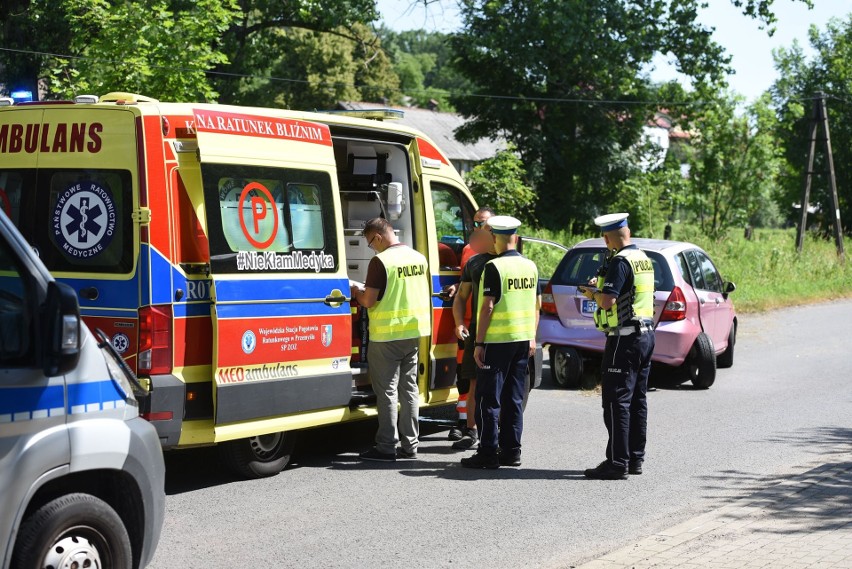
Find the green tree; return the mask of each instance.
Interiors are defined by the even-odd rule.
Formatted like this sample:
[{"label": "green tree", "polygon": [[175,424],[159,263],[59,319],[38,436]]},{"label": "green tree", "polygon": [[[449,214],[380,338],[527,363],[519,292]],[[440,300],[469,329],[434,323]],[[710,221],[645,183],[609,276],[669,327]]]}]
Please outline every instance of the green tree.
[{"label": "green tree", "polygon": [[697,218],[702,230],[712,237],[722,237],[730,227],[777,222],[769,210],[775,202],[780,176],[784,169],[783,151],[775,137],[776,120],[768,105],[769,100],[766,95],[750,106],[744,115],[737,115],[737,107],[742,98],[724,94],[711,105],[706,106],[692,124],[693,137],[690,150],[689,165],[690,191],[687,206]]},{"label": "green tree", "polygon": [[526,173],[513,145],[508,145],[506,149],[500,151],[492,158],[486,160],[476,166],[465,176],[465,180],[477,202],[481,204],[487,204],[498,212],[510,213],[526,224],[535,224],[535,217],[534,213],[536,194],[525,181]]},{"label": "green tree", "polygon": [[[784,147],[789,166],[784,175],[781,203],[782,211],[790,221],[798,222],[800,213],[790,208],[790,204],[800,204],[807,165],[807,160],[810,143],[809,132],[814,116],[814,105],[819,91],[825,94],[841,217],[848,227],[852,217],[852,111],[852,19],[852,13],[844,19],[832,19],[823,31],[812,25],[809,31],[809,41],[816,55],[808,61],[798,43],[787,49],[779,49],[774,55],[779,78],[770,90],[778,116],[777,130]],[[809,224],[818,226],[823,231],[830,232],[834,219],[829,180],[827,158],[822,140],[817,140],[810,198],[811,204],[818,205],[825,214],[809,217]],[[824,134],[821,129],[817,132],[819,137]]]},{"label": "green tree", "polygon": [[[617,183],[631,173],[624,152],[638,142],[642,126],[656,109],[645,70],[657,53],[669,54],[678,70],[693,79],[697,99],[721,87],[729,70],[729,60],[722,48],[711,40],[712,31],[696,22],[701,0],[460,0],[464,29],[452,39],[458,68],[477,85],[471,93],[453,98],[456,106],[470,121],[457,134],[467,140],[502,134],[515,143],[535,180],[539,195],[538,218],[548,227],[563,226],[568,218],[580,219],[584,228],[594,213],[614,202]],[[771,0],[733,1],[747,14],[759,18],[766,26],[772,26]]]},{"label": "green tree", "polygon": [[108,91],[140,92],[154,97],[174,100],[213,101],[218,96],[206,79],[206,72],[214,66],[226,62],[226,56],[214,48],[219,37],[237,15],[234,1],[200,0],[179,6],[168,0],[153,0],[112,3],[105,0],[59,0],[58,4],[65,13],[70,41],[68,49],[76,58],[55,58],[49,71],[50,91],[53,96],[67,98],[82,93],[102,94]]},{"label": "green tree", "polygon": [[166,100],[211,100],[236,101],[243,90],[261,92],[263,87],[281,83],[310,83],[308,74],[274,76],[269,71],[279,63],[280,48],[293,46],[294,37],[314,41],[315,37],[294,30],[329,33],[358,43],[351,51],[360,70],[345,79],[374,94],[390,79],[369,63],[382,58],[374,32],[366,42],[363,25],[376,20],[375,0],[223,0],[9,0],[0,5],[0,64],[5,72],[7,87],[26,87],[35,93],[38,80],[48,79],[48,98],[65,97],[76,94],[120,90],[135,91]]}]

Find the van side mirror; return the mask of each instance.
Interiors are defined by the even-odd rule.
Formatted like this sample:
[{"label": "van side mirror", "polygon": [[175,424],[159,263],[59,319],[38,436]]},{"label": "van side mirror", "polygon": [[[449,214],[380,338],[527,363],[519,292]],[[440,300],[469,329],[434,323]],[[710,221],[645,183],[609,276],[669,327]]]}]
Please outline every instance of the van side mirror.
[{"label": "van side mirror", "polygon": [[66,284],[53,281],[48,284],[47,294],[42,315],[43,369],[46,376],[50,377],[67,374],[76,367],[80,356],[82,338],[81,331],[81,322],[78,303],[76,294],[72,288]]},{"label": "van side mirror", "polygon": [[728,295],[736,290],[736,285],[732,282],[728,281],[723,283],[723,296],[726,300],[728,296]]}]

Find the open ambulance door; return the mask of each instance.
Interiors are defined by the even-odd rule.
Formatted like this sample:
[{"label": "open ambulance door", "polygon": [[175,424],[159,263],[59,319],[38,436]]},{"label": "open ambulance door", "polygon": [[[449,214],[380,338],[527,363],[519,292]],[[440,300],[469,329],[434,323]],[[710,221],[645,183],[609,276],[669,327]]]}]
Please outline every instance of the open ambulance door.
[{"label": "open ambulance door", "polygon": [[262,435],[292,428],[294,414],[347,406],[351,397],[352,373],[349,365],[351,317],[347,296],[348,279],[340,258],[339,200],[332,188],[335,169],[329,131],[325,125],[275,117],[195,110],[195,118],[209,243],[212,283],[212,303],[215,442],[254,437],[262,443]]},{"label": "open ambulance door", "polygon": [[433,327],[431,347],[431,369],[429,403],[437,403],[450,397],[450,389],[455,385],[459,354],[452,310],[453,300],[439,293],[451,285],[459,283],[462,254],[473,226],[472,220],[476,207],[467,190],[457,181],[458,177],[446,158],[428,142],[417,138],[426,204],[428,234],[436,236],[429,244],[429,259],[433,285]]}]

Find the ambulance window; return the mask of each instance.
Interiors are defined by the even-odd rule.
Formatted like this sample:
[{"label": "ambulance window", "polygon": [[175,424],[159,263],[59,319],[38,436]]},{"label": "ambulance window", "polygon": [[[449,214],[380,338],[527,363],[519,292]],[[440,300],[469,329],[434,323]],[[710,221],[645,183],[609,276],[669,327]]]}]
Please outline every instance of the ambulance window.
[{"label": "ambulance window", "polygon": [[9,244],[4,239],[0,239],[0,364],[6,367],[23,364],[27,354],[29,341],[31,335],[28,327],[27,310],[27,288],[19,266]]},{"label": "ambulance window", "polygon": [[16,171],[6,171],[0,170],[0,207],[12,221],[14,225],[18,226],[20,213],[22,189],[24,185],[24,173]]},{"label": "ambulance window", "polygon": [[278,270],[287,271],[308,270],[312,272],[336,271],[338,261],[331,179],[327,173],[307,170],[202,163],[202,177],[207,205],[209,238],[211,261],[215,272],[234,272]]},{"label": "ambulance window", "polygon": [[28,215],[26,206],[21,213],[21,227],[33,229],[25,233],[34,243],[42,260],[50,271],[112,273],[129,273],[133,267],[132,179],[129,170],[56,169],[40,169],[36,184],[34,213]]},{"label": "ambulance window", "polygon": [[471,205],[458,189],[439,183],[431,183],[431,190],[439,254],[439,263],[442,269],[451,270],[458,270],[463,249],[469,238],[470,229],[472,225],[473,209]]}]

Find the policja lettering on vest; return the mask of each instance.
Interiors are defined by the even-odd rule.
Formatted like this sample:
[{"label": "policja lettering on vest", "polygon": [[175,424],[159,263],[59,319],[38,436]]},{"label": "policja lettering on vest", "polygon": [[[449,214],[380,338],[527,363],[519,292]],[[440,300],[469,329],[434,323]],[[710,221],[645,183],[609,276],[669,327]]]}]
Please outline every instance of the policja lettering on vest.
[{"label": "policja lettering on vest", "polygon": [[408,265],[397,267],[397,276],[401,278],[413,276],[420,276],[424,275],[426,271],[425,265]]}]

